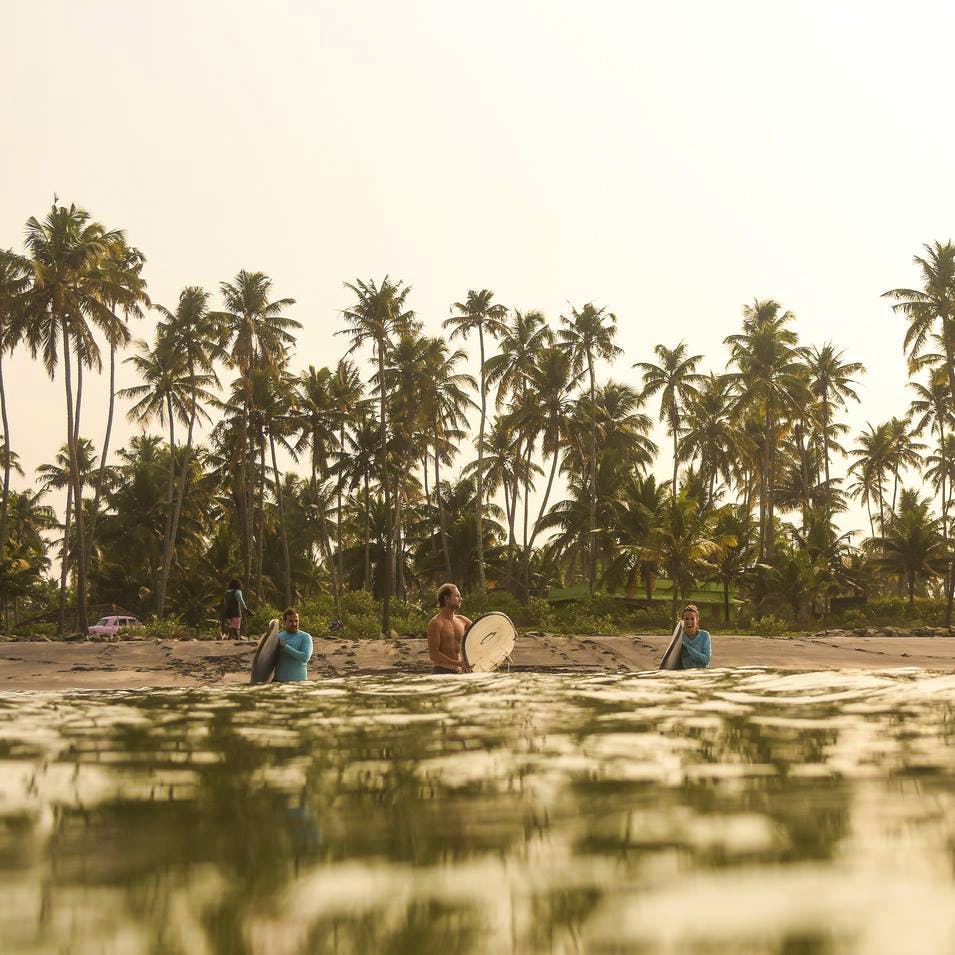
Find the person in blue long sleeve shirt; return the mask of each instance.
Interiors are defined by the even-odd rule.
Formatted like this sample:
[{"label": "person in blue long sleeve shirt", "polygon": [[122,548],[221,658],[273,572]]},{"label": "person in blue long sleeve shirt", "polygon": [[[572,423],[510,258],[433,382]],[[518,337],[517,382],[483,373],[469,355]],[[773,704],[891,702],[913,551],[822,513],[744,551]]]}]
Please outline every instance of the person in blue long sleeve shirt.
[{"label": "person in blue long sleeve shirt", "polygon": [[273,682],[284,682],[303,681],[308,679],[307,665],[312,654],[313,646],[311,635],[303,630],[299,629],[299,614],[293,607],[285,610],[284,621],[284,629],[279,635],[279,653],[273,678]]},{"label": "person in blue long sleeve shirt", "polygon": [[699,629],[699,611],[696,605],[691,604],[686,606],[682,612],[683,629],[681,660],[681,669],[705,668],[709,665],[711,658],[711,638],[709,632]]}]

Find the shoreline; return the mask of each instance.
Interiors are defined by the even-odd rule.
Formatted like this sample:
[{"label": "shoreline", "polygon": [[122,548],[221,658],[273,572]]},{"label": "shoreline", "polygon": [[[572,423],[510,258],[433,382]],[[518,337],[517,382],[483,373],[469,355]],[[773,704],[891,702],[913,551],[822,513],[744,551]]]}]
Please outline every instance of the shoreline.
[{"label": "shoreline", "polygon": [[[149,687],[180,687],[246,683],[257,639],[234,641],[173,640],[128,640],[117,643],[22,641],[0,643],[0,690],[135,689]],[[851,636],[778,637],[718,635],[713,636],[713,667],[759,666],[796,671],[914,667],[940,671],[955,671],[955,637]],[[520,671],[617,673],[655,670],[671,636],[667,635],[561,636],[533,632],[519,637],[512,659],[513,668]],[[425,638],[358,640],[317,638],[309,670],[310,680],[353,675],[430,674]]]}]

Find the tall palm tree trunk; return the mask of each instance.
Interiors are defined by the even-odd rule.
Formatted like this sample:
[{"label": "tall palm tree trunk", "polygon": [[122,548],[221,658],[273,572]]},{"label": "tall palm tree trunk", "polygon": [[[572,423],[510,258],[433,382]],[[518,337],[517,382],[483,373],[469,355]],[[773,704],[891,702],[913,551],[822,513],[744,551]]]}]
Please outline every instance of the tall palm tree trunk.
[{"label": "tall palm tree trunk", "polygon": [[167,413],[169,418],[169,466],[167,486],[166,514],[163,541],[163,555],[156,578],[156,612],[158,617],[163,618],[162,602],[164,598],[162,575],[167,551],[171,551],[171,543],[176,481],[175,458],[176,452],[175,439],[174,418],[171,395],[166,396]]},{"label": "tall palm tree trunk", "polygon": [[404,545],[404,531],[402,519],[402,511],[403,493],[400,486],[396,488],[395,499],[396,510],[395,535],[396,581],[395,595],[400,595],[403,600],[407,601],[407,590],[404,569],[403,549]]},{"label": "tall palm tree trunk", "polygon": [[481,597],[486,596],[486,582],[483,537],[484,478],[483,469],[483,463],[486,417],[486,403],[487,393],[485,369],[485,352],[483,334],[483,327],[479,323],[478,328],[481,370],[480,382],[481,394],[481,411],[479,431],[477,479],[476,513],[475,517],[478,573],[478,592]]},{"label": "tall palm tree trunk", "polygon": [[506,572],[508,593],[515,595],[515,588],[513,578],[513,571],[514,553],[516,542],[516,514],[519,484],[517,475],[511,485],[505,478],[504,488],[505,507],[508,525],[507,566]]},{"label": "tall palm tree trunk", "polygon": [[528,546],[525,550],[522,569],[523,585],[523,594],[525,603],[529,598],[529,571],[530,553],[539,531],[541,522],[546,511],[556,472],[559,458],[559,454],[554,452],[549,478],[543,499],[541,503]]},{"label": "tall palm tree trunk", "polygon": [[529,544],[529,494],[530,474],[532,459],[532,447],[530,438],[528,438],[525,460],[522,462],[524,482],[523,497],[523,519],[522,540],[523,550],[526,554]]},{"label": "tall palm tree trunk", "polygon": [[767,495],[767,538],[766,553],[768,560],[773,558],[775,546],[774,520],[775,504],[775,470],[776,464],[775,419],[773,423],[772,437],[768,442],[769,448],[768,463],[769,467],[766,487]]},{"label": "tall palm tree trunk", "polygon": [[249,434],[250,424],[250,417],[247,398],[242,403],[242,418],[238,454],[239,460],[234,472],[236,476],[236,498],[239,518],[240,546],[242,552],[243,572],[243,579],[251,588],[252,578],[252,530],[250,476],[249,468],[250,448]]},{"label": "tall palm tree trunk", "polygon": [[[337,614],[341,614],[341,601],[343,596],[345,581],[343,541],[343,498],[342,491],[343,479],[340,465],[339,470],[337,488],[337,518],[336,522],[339,574],[338,572],[339,588],[337,595],[336,606]],[[340,454],[344,454],[345,446],[345,430],[343,424],[340,430],[339,447]]]},{"label": "tall palm tree trunk", "polygon": [[[441,494],[440,475],[440,454],[439,445],[436,440],[435,447],[435,494],[438,504],[439,523],[441,543],[447,581],[453,580],[453,574],[446,530],[446,520],[443,499]],[[437,423],[435,419],[435,427],[437,435]]]},{"label": "tall palm tree trunk", "polygon": [[103,445],[96,481],[91,515],[87,549],[88,560],[91,564],[93,554],[95,550],[95,538],[100,499],[102,494],[105,477],[107,459],[115,410],[115,368],[116,346],[112,341],[110,347],[110,376],[108,413]]},{"label": "tall palm tree trunk", "polygon": [[[939,417],[940,448],[941,464],[941,479],[940,484],[942,519],[944,549],[948,555],[949,549],[948,500],[946,485],[946,475],[948,470],[943,411],[943,415]],[[951,561],[946,566],[944,581],[946,608],[945,626],[951,626],[951,620],[953,597],[953,585]]]},{"label": "tall palm tree trunk", "polygon": [[2,365],[2,349],[0,349],[0,417],[2,421],[4,448],[2,501],[0,505],[0,557],[2,557],[6,544],[11,470],[11,449],[8,416]]},{"label": "tall palm tree trunk", "polygon": [[[331,538],[324,506],[319,507],[319,532],[321,540],[321,546],[332,583],[333,590],[337,599],[341,589],[341,583],[338,577],[336,564],[333,558]],[[317,469],[317,464],[313,453],[312,462],[312,479],[311,483],[313,500],[318,507],[319,503]],[[323,477],[323,485],[326,478]]]},{"label": "tall palm tree trunk", "polygon": [[[160,573],[157,607],[157,614],[161,620],[164,613],[164,606],[175,548],[189,467],[191,460],[195,425],[197,417],[197,398],[194,385],[191,396],[190,415],[187,428],[187,438],[173,505],[170,532],[164,548]],[[194,376],[194,370],[190,364],[190,376]]]},{"label": "tall palm tree trunk", "polygon": [[58,636],[64,636],[66,628],[66,595],[69,566],[69,546],[72,516],[73,490],[73,485],[71,480],[67,487],[67,495],[64,522],[64,533],[61,551],[60,562],[59,600],[58,615]]},{"label": "tall palm tree trunk", "polygon": [[384,496],[385,522],[384,532],[386,553],[385,558],[385,582],[382,607],[382,632],[387,638],[390,630],[390,606],[395,568],[394,537],[394,522],[392,518],[389,468],[387,453],[387,430],[385,356],[385,343],[380,339],[377,344],[380,390],[379,410],[380,414],[380,452],[382,483]]},{"label": "tall palm tree trunk", "polygon": [[597,559],[596,528],[597,486],[596,434],[595,380],[592,355],[588,352],[587,357],[590,388],[591,418],[591,436],[590,489],[591,493],[590,510],[589,591],[591,597],[593,596],[595,584]]},{"label": "tall palm tree trunk", "polygon": [[[515,454],[513,473],[513,480],[510,490],[510,496],[511,502],[508,517],[509,530],[507,571],[509,592],[514,596],[518,596],[518,582],[514,580],[514,553],[517,541],[516,534],[516,519],[520,496],[520,482],[521,466],[523,461],[522,438],[518,435]],[[522,400],[526,400],[526,385],[525,385]],[[505,500],[508,495],[508,489],[505,481]]]},{"label": "tall palm tree trunk", "polygon": [[[88,627],[86,596],[86,572],[83,512],[76,431],[78,420],[74,420],[74,413],[69,333],[66,322],[61,322],[63,344],[67,414],[68,443],[70,466],[70,475],[74,492],[77,535],[77,611],[78,617],[77,624],[80,632],[86,634]],[[77,411],[80,403],[80,394],[78,390],[77,399]],[[82,364],[82,357],[77,355],[78,365]]]},{"label": "tall palm tree trunk", "polygon": [[258,444],[259,470],[257,516],[257,524],[255,537],[256,581],[256,598],[258,602],[263,599],[263,577],[265,506],[265,490],[266,478],[265,455],[265,441],[264,434],[261,430],[257,436]]},{"label": "tall palm tree trunk", "polygon": [[274,439],[271,429],[269,429],[269,441],[276,497],[278,507],[283,556],[285,579],[285,591],[286,607],[290,607],[292,603],[291,565],[287,531],[285,518],[284,499],[279,472],[278,472]]},{"label": "tall palm tree trunk", "polygon": [[830,480],[829,440],[829,414],[828,391],[826,388],[823,393],[822,409],[823,411],[823,442],[825,473],[826,486],[828,491]]},{"label": "tall palm tree trunk", "polygon": [[[946,602],[945,627],[952,627],[953,601],[955,601],[955,564],[950,556],[947,565],[945,585],[946,591]],[[944,335],[946,354],[946,366],[948,375],[950,394],[950,400],[955,398],[955,351],[950,333]],[[950,319],[946,315],[946,322],[942,324],[944,329]],[[943,518],[946,513],[944,499],[943,501]],[[944,460],[944,439],[942,443]],[[949,492],[951,496],[951,485]]]},{"label": "tall palm tree trunk", "polygon": [[371,589],[370,584],[370,580],[371,576],[370,571],[371,564],[370,557],[370,501],[369,478],[367,468],[364,472],[364,555],[363,588],[367,591]]},{"label": "tall palm tree trunk", "polygon": [[677,425],[675,421],[671,421],[671,427],[673,431],[673,469],[671,493],[671,499],[674,507],[676,503],[678,484],[678,453],[679,449],[678,442]]},{"label": "tall palm tree trunk", "polygon": [[432,554],[437,557],[440,549],[439,534],[436,530],[437,525],[433,518],[435,508],[432,503],[432,499],[429,475],[430,471],[430,463],[429,444],[425,442],[422,464],[422,471],[426,513],[428,514],[429,525],[428,530],[432,545]]},{"label": "tall palm tree trunk", "polygon": [[767,551],[767,532],[766,528],[767,520],[768,494],[767,488],[769,467],[769,447],[770,443],[769,430],[769,422],[767,418],[765,431],[763,437],[763,446],[761,450],[761,458],[759,480],[759,522],[760,526],[759,539],[759,558],[761,562],[765,559]]}]

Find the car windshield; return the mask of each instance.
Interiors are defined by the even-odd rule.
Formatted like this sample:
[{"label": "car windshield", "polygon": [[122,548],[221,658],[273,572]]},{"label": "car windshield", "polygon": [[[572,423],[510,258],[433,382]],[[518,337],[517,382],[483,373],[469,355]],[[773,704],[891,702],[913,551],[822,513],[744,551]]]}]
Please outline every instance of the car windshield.
[{"label": "car windshield", "polygon": [[109,621],[109,617],[103,617],[98,621],[96,625],[99,626],[103,626],[108,625]]}]

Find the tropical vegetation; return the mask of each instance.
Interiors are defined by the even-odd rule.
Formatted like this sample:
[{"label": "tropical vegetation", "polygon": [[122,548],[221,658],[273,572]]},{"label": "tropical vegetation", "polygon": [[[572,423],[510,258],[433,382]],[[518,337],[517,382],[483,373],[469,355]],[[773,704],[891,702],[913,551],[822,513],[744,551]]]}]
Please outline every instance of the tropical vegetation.
[{"label": "tropical vegetation", "polygon": [[[224,582],[237,575],[254,610],[303,601],[355,633],[419,627],[438,582],[454,579],[477,606],[508,605],[531,622],[573,618],[543,601],[556,588],[581,587],[591,621],[673,610],[699,587],[709,587],[725,620],[741,601],[745,618],[813,624],[874,601],[894,599],[914,617],[921,599],[952,623],[952,501],[955,484],[955,245],[935,242],[916,258],[917,281],[885,293],[903,324],[912,402],[889,420],[869,422],[853,437],[844,420],[866,370],[835,342],[804,343],[794,314],[773,298],[750,300],[722,355],[696,355],[688,342],[647,343],[648,361],[622,362],[617,317],[605,303],[573,303],[553,323],[539,311],[508,308],[489,288],[464,290],[441,327],[426,331],[407,281],[387,276],[346,280],[337,361],[322,366],[299,352],[297,305],[262,272],[243,270],[211,290],[187,285],[172,303],[150,301],[145,254],[76,205],[54,204],[44,218],[28,220],[23,248],[0,252],[0,604],[8,627],[46,619],[61,633],[84,629],[102,605],[194,626],[213,617]],[[29,412],[5,392],[4,366],[18,354],[31,355],[62,391],[62,432],[35,476],[23,474],[16,448]],[[103,370],[108,355],[108,406],[104,434],[91,434],[83,419],[86,377]],[[116,413],[142,425],[143,433],[114,448]],[[845,532],[851,500],[865,509],[864,531]],[[117,361],[135,372],[136,384],[116,389]],[[669,446],[659,449],[652,439],[655,419],[664,426]],[[151,339],[138,334],[145,315],[156,317]]]}]

